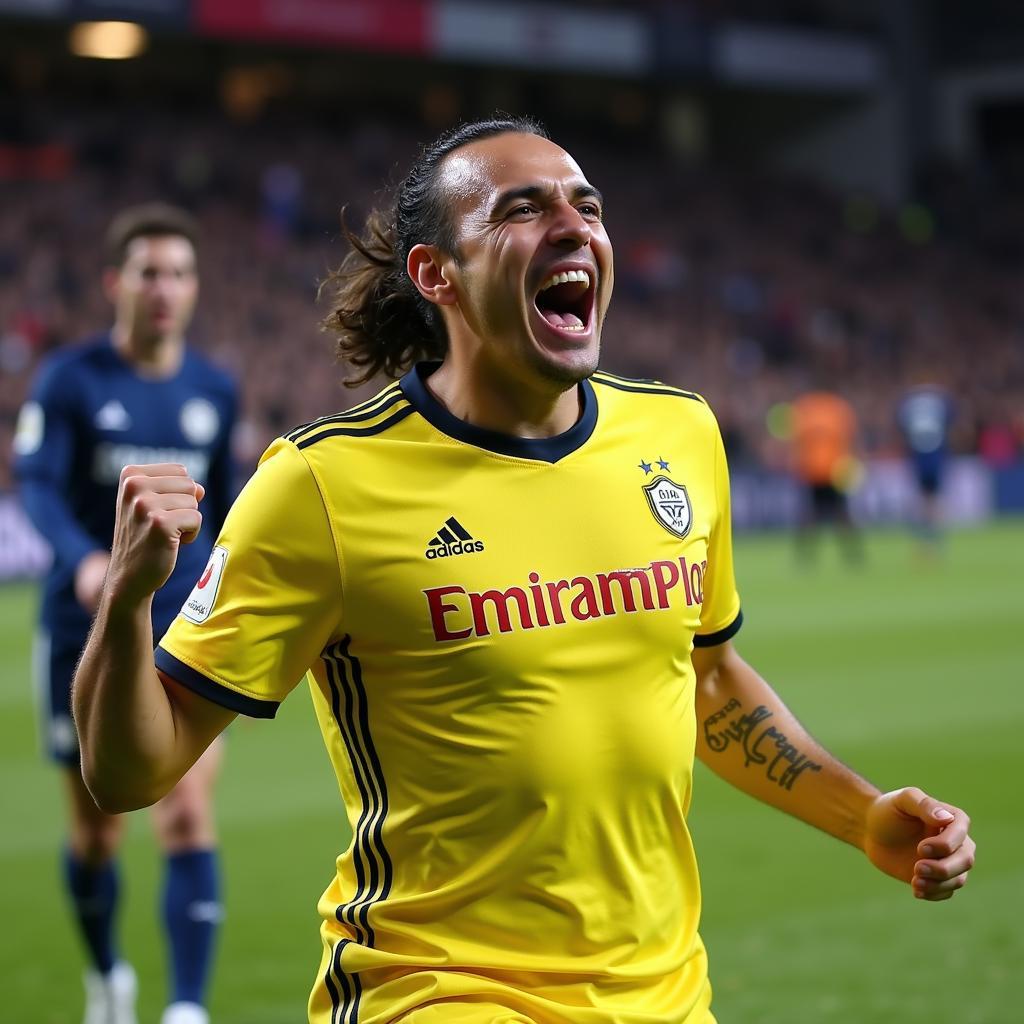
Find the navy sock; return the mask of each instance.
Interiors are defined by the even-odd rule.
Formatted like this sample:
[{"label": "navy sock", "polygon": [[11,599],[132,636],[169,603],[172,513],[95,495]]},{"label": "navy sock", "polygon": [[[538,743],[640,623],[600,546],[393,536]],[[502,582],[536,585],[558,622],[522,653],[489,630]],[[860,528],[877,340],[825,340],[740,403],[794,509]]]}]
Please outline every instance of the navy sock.
[{"label": "navy sock", "polygon": [[163,904],[164,920],[168,935],[171,966],[171,1002],[183,1001],[203,1004],[206,986],[212,962],[216,930],[222,915],[216,852],[212,850],[192,850],[168,855]]},{"label": "navy sock", "polygon": [[116,861],[112,860],[100,865],[92,865],[79,858],[68,848],[64,855],[64,877],[78,924],[93,966],[102,974],[108,974],[116,961],[116,946],[114,936],[114,924],[119,892],[119,877]]}]

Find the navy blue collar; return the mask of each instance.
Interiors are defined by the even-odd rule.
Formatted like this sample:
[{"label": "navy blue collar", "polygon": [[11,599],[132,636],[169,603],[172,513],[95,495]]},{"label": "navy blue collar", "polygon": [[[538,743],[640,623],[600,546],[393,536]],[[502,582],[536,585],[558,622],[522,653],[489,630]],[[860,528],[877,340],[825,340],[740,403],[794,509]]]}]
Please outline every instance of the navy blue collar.
[{"label": "navy blue collar", "polygon": [[441,365],[437,362],[424,362],[416,365],[402,377],[400,387],[407,400],[425,419],[444,434],[473,446],[507,456],[554,463],[580,448],[592,436],[597,420],[597,402],[590,380],[584,380],[578,385],[582,408],[580,417],[570,429],[556,436],[544,438],[524,438],[505,434],[468,423],[451,414],[433,395],[425,384],[426,379]]}]

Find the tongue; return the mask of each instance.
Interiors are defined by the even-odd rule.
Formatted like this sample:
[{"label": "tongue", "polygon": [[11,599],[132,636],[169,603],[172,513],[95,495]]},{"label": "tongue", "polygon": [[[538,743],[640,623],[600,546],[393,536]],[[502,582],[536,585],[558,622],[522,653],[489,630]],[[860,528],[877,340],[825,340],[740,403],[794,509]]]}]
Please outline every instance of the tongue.
[{"label": "tongue", "polygon": [[575,313],[567,313],[563,314],[552,310],[543,310],[542,314],[545,320],[552,326],[556,328],[578,328],[584,326],[582,321]]}]

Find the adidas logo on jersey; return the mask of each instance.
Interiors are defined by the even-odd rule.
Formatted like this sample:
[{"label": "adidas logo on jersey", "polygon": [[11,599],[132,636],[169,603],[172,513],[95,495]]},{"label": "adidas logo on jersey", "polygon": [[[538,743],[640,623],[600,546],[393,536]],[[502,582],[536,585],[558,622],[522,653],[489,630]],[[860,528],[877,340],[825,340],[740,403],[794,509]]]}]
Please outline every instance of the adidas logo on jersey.
[{"label": "adidas logo on jersey", "polygon": [[466,529],[453,517],[449,517],[439,531],[428,543],[424,556],[428,559],[434,559],[452,556],[476,553],[484,550],[484,542],[474,539]]}]

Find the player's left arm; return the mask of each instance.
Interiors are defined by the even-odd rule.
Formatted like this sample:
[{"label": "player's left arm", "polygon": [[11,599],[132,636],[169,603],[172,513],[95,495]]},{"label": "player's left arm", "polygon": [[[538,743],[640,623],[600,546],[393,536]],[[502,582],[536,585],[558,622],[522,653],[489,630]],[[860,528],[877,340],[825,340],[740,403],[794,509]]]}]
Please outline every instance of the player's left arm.
[{"label": "player's left arm", "polygon": [[885,873],[910,884],[916,897],[934,901],[949,899],[964,884],[975,859],[975,844],[968,834],[969,818],[964,811],[911,787],[883,793],[832,756],[807,732],[766,681],[739,654],[730,641],[714,646],[695,648],[692,655],[696,678],[697,756],[717,774],[741,790],[862,850],[873,864]]}]

